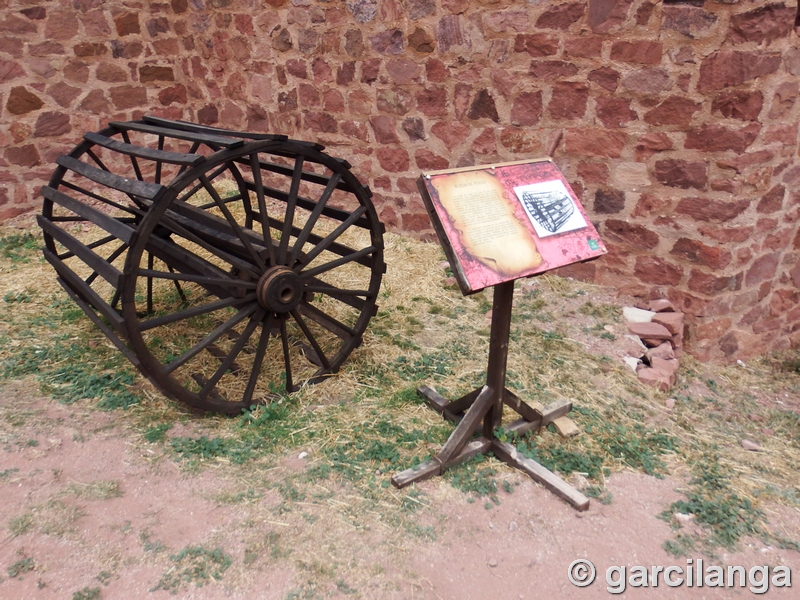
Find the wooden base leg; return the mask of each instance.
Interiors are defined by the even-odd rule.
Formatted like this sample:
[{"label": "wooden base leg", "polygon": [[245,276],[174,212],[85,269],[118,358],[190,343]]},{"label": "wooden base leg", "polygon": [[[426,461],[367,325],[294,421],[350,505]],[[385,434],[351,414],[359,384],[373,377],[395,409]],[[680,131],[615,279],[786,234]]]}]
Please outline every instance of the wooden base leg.
[{"label": "wooden base leg", "polygon": [[485,438],[481,437],[466,444],[462,449],[459,454],[452,458],[447,464],[443,464],[437,457],[423,462],[416,466],[401,472],[395,475],[391,478],[391,483],[397,488],[402,488],[412,483],[430,478],[441,474],[448,468],[460,464],[477,455],[486,453],[491,448],[491,442]]},{"label": "wooden base leg", "polygon": [[[428,385],[418,388],[418,393],[426,398],[429,405],[446,418],[458,424],[455,430],[437,456],[393,476],[391,482],[397,489],[441,474],[448,468],[462,463],[478,454],[484,454],[491,451],[498,459],[522,471],[580,511],[586,511],[589,506],[589,499],[558,476],[537,462],[522,456],[514,446],[493,437],[482,436],[472,441],[466,442],[481,426],[481,422],[496,398],[492,390],[487,385],[473,391],[454,402],[449,401]],[[572,409],[572,403],[566,400],[556,401],[541,409],[529,406],[507,389],[502,389],[504,403],[520,414],[521,418],[506,425],[504,430],[521,434],[542,427],[567,414]]]},{"label": "wooden base leg", "polygon": [[494,439],[491,444],[491,451],[502,461],[525,472],[533,479],[566,501],[580,512],[589,509],[589,499],[558,476],[535,461],[522,456],[513,445]]},{"label": "wooden base leg", "polygon": [[[418,466],[395,475],[392,479],[392,483],[397,487],[401,487],[415,481],[421,480],[442,473],[447,467],[460,463],[481,451],[485,447],[483,443],[470,446],[468,441],[491,407],[495,394],[492,389],[487,386],[483,386],[469,410],[452,433],[436,457]],[[465,452],[467,446],[471,447]],[[489,444],[488,439],[485,444]]]}]

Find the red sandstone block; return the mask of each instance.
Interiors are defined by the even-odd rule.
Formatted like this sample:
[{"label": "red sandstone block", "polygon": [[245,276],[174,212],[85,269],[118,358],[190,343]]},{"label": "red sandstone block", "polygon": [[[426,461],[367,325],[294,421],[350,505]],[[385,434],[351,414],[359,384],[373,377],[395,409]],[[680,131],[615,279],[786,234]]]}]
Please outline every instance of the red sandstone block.
[{"label": "red sandstone block", "polygon": [[643,339],[660,340],[670,340],[674,335],[665,327],[657,323],[649,322],[643,323],[626,323],[629,332]]},{"label": "red sandstone block", "polygon": [[660,64],[662,59],[663,54],[662,43],[648,40],[634,40],[632,41],[617,41],[612,45],[610,59],[616,61],[620,61],[632,63],[649,64]]},{"label": "red sandstone block", "polygon": [[661,312],[663,313],[658,313],[653,317],[652,322],[660,324],[667,328],[673,336],[682,334],[684,319],[684,314],[681,312]]},{"label": "red sandstone block", "polygon": [[675,309],[674,305],[667,299],[657,299],[650,301],[647,307],[648,310],[659,313],[662,312],[673,312]]},{"label": "red sandstone block", "polygon": [[674,385],[675,377],[672,373],[651,367],[642,369],[637,372],[638,378],[642,383],[655,387],[662,391],[667,391]]},{"label": "red sandstone block", "polygon": [[674,374],[678,371],[680,365],[678,360],[674,358],[670,359],[666,359],[655,357],[651,360],[652,368],[666,372]]},{"label": "red sandstone block", "polygon": [[678,159],[667,159],[656,162],[654,173],[657,180],[664,185],[685,189],[694,188],[702,190],[706,189],[708,181],[708,165],[704,162],[695,162]]},{"label": "red sandstone block", "polygon": [[[607,234],[611,234],[611,237],[616,237],[625,242],[638,249],[652,249],[656,247],[660,239],[658,234],[641,225],[632,224],[626,221],[612,219],[608,219],[605,224]],[[595,208],[597,210],[599,190],[595,198]],[[622,205],[620,209],[624,208],[624,193],[622,196]]]},{"label": "red sandstone block", "polygon": [[746,126],[734,129],[715,124],[706,124],[699,128],[688,131],[684,145],[688,149],[696,149],[707,152],[719,152],[730,150],[741,153],[754,142],[761,129],[761,124],[752,123]]},{"label": "red sandstone block", "polygon": [[658,285],[663,285],[674,286],[679,284],[683,276],[683,270],[680,266],[672,264],[657,257],[653,256],[641,256],[637,258],[634,269],[635,276],[643,282]]},{"label": "red sandstone block", "polygon": [[710,55],[702,61],[699,72],[698,91],[705,92],[737,86],[745,82],[774,72],[778,70],[782,62],[781,53],[751,52],[746,52],[727,50],[720,50]]},{"label": "red sandstone block", "polygon": [[675,353],[671,341],[665,341],[658,345],[647,350],[646,355],[651,364],[654,359],[667,360],[675,359]]},{"label": "red sandstone block", "polygon": [[698,241],[683,237],[676,241],[669,254],[683,258],[690,262],[713,269],[723,269],[730,263],[732,256],[730,251],[724,248],[709,246]]}]

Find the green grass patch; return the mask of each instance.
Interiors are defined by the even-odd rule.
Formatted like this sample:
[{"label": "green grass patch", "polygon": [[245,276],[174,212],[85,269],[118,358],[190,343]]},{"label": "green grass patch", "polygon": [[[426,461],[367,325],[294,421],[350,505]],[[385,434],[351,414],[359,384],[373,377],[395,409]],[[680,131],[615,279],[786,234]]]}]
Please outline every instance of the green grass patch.
[{"label": "green grass patch", "polygon": [[72,600],[99,600],[102,596],[100,587],[85,587],[80,590],[73,593]]},{"label": "green grass patch", "polygon": [[29,232],[8,235],[0,238],[0,256],[11,261],[13,263],[26,263],[30,261],[34,254],[38,252],[40,244],[40,239]]},{"label": "green grass patch", "polygon": [[188,546],[176,554],[170,556],[170,560],[175,564],[163,575],[156,586],[152,591],[163,590],[176,593],[191,584],[200,587],[208,583],[221,580],[225,572],[232,564],[232,558],[226,554],[218,547],[212,550],[207,549],[201,546]]},{"label": "green grass patch", "polygon": [[675,513],[693,515],[695,521],[705,529],[708,535],[699,541],[708,546],[720,546],[730,549],[734,548],[741,538],[748,535],[758,535],[763,533],[764,513],[752,505],[750,500],[742,497],[731,488],[732,473],[720,465],[718,456],[704,456],[695,466],[695,474],[686,493],[686,499],[674,502],[660,517],[678,526],[674,519]]},{"label": "green grass patch", "polygon": [[23,557],[8,567],[7,572],[9,577],[13,578],[17,578],[36,569],[36,564],[33,558],[29,557]]}]

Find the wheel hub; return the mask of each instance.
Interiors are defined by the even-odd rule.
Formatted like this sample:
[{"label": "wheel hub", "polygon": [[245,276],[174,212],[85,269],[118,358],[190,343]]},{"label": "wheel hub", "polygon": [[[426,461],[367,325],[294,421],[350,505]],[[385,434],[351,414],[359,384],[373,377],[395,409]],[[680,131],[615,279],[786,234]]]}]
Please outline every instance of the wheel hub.
[{"label": "wheel hub", "polygon": [[264,272],[257,284],[256,293],[259,304],[266,309],[278,313],[287,313],[294,309],[299,303],[302,297],[302,287],[299,276],[292,270],[284,266],[274,266]]}]

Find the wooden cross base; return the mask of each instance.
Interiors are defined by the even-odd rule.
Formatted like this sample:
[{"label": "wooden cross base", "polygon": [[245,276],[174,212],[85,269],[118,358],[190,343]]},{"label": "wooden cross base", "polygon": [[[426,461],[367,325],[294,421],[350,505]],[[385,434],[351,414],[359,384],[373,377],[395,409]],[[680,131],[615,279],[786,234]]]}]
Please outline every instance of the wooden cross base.
[{"label": "wooden cross base", "polygon": [[[513,299],[513,281],[495,285],[487,380],[485,385],[454,401],[448,401],[427,385],[417,391],[427,399],[429,405],[446,418],[458,424],[440,452],[433,458],[393,476],[391,482],[397,488],[441,474],[449,467],[460,464],[476,455],[491,452],[502,461],[521,470],[580,511],[588,510],[589,499],[558,476],[535,461],[521,455],[514,446],[495,437],[494,431],[501,423],[503,404],[511,408],[521,416],[504,428],[508,431],[522,433],[539,428],[568,413],[572,407],[571,402],[555,402],[540,410],[531,407],[506,388],[505,382],[511,311]],[[474,433],[482,427],[482,436],[472,439]]]}]

